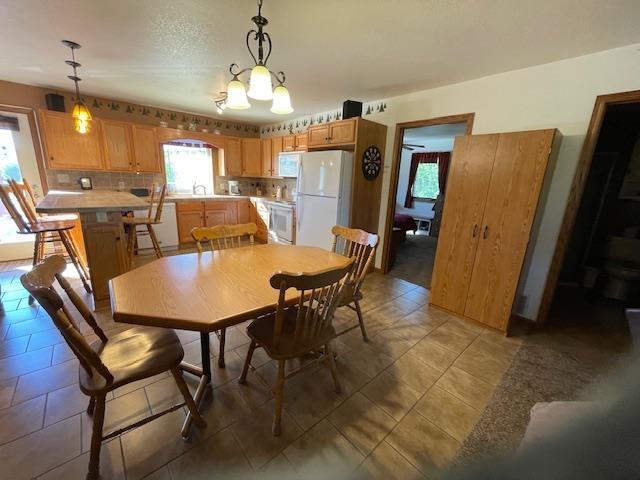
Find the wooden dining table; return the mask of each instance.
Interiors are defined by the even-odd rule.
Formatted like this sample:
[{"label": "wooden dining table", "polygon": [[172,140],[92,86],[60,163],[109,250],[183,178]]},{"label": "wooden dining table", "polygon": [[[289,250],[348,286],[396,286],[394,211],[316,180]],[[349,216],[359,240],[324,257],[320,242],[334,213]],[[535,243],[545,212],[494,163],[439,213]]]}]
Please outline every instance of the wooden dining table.
[{"label": "wooden dining table", "polygon": [[[114,321],[139,325],[187,330],[200,332],[202,368],[184,362],[180,365],[184,371],[201,377],[193,399],[199,405],[211,380],[209,333],[232,326],[268,313],[275,311],[278,299],[278,290],[271,287],[269,279],[275,272],[312,273],[329,268],[343,266],[350,260],[346,257],[315,247],[278,244],[266,244],[218,251],[177,255],[156,259],[147,264],[111,279],[109,285],[112,312]],[[295,305],[300,295],[294,288],[287,291],[286,302]],[[187,437],[193,419],[188,415],[183,426],[182,435]]]}]

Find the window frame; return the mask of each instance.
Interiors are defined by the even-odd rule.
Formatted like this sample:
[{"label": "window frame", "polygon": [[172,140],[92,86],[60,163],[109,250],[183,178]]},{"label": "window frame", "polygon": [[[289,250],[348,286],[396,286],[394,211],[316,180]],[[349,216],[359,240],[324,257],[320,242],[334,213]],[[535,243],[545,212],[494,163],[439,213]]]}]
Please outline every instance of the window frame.
[{"label": "window frame", "polygon": [[176,147],[191,148],[206,149],[209,151],[211,162],[211,175],[210,184],[204,185],[207,189],[207,194],[213,194],[215,190],[216,162],[216,148],[208,144],[196,141],[190,141],[186,140],[184,141],[163,143],[162,147],[163,161],[163,167],[165,174],[165,182],[167,183],[168,193],[175,195],[187,195],[192,194],[192,191],[187,192],[175,191],[169,187],[170,183],[175,185],[175,182],[170,182],[167,169],[167,157],[164,148],[167,147]]}]

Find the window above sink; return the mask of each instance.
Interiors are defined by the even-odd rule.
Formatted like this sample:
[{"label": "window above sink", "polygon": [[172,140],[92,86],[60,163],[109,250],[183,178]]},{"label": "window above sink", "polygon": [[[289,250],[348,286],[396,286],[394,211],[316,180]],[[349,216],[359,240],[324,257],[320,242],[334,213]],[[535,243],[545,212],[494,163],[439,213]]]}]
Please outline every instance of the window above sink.
[{"label": "window above sink", "polygon": [[198,142],[182,142],[162,145],[167,186],[169,194],[212,194],[214,178],[213,169],[213,148]]}]

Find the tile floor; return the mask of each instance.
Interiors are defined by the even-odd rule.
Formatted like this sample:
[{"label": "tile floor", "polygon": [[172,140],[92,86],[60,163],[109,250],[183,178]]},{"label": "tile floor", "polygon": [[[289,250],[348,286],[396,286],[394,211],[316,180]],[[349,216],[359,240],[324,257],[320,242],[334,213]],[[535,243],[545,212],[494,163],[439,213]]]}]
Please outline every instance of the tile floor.
[{"label": "tile floor", "polygon": [[[334,394],[330,374],[324,365],[315,366],[286,382],[282,436],[271,436],[272,394],[250,372],[247,386],[237,384],[248,343],[243,324],[227,331],[226,369],[218,369],[214,360],[213,391],[205,397],[203,408],[208,428],[196,430],[189,441],[183,441],[179,434],[185,411],[179,410],[103,444],[101,466],[103,478],[151,479],[240,478],[276,476],[280,478],[337,478],[354,471],[366,478],[433,478],[449,463],[476,421],[519,346],[518,340],[508,339],[428,307],[428,290],[393,277],[373,274],[365,282],[363,308],[371,342],[365,344],[355,329],[333,342],[344,393]],[[19,282],[20,263],[0,264],[2,307],[0,319],[0,478],[81,479],[87,470],[91,419],[84,413],[88,400],[77,388],[78,363],[43,310],[30,304]],[[105,432],[162,409],[180,398],[171,377],[161,375],[114,391],[107,404]],[[199,363],[198,333],[179,331],[187,361]],[[274,364],[259,350],[253,359],[264,378],[275,378]],[[99,322],[108,334],[128,328],[111,320],[108,312],[99,312]],[[353,324],[356,314],[343,308],[336,314],[336,326]],[[212,354],[218,351],[216,338],[212,335]],[[194,390],[195,379],[185,376]]]}]

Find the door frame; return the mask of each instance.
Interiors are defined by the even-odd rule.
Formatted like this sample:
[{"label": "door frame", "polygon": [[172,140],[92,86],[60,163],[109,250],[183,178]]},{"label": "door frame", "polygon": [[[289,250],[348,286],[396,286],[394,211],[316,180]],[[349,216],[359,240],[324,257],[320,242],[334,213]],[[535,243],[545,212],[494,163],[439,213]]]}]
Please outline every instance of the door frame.
[{"label": "door frame", "polygon": [[573,231],[578,210],[581,202],[596,146],[606,111],[608,106],[613,105],[640,102],[640,90],[601,95],[596,98],[591,118],[585,137],[579,160],[569,194],[562,222],[546,280],[541,301],[535,321],[537,325],[543,325],[547,318],[558,282],[560,271],[565,258],[566,251]]},{"label": "door frame", "polygon": [[393,215],[395,212],[395,200],[397,195],[401,153],[402,153],[402,140],[406,129],[428,126],[457,123],[466,123],[466,136],[471,134],[474,121],[475,113],[467,113],[407,122],[397,123],[396,126],[393,157],[391,167],[391,176],[387,204],[387,210],[385,222],[383,243],[382,248],[382,257],[381,270],[385,275],[389,269],[389,260],[391,240],[391,232],[393,224]]}]

